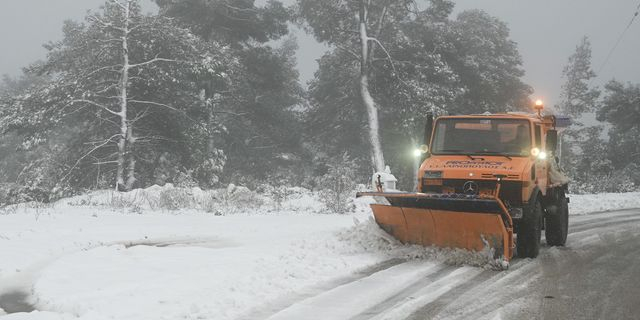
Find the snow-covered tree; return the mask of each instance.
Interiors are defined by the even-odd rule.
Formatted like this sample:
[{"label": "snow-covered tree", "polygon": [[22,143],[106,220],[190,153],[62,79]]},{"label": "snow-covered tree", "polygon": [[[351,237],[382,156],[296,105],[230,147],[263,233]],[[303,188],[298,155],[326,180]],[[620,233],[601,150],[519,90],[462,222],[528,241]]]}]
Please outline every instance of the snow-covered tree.
[{"label": "snow-covered tree", "polygon": [[[351,58],[347,60],[349,64],[357,64],[358,75],[351,80],[358,84],[358,91],[360,98],[360,105],[364,107],[367,123],[367,137],[372,167],[376,171],[383,171],[385,166],[380,133],[379,107],[371,90],[371,81],[376,78],[374,64],[378,59],[392,64],[391,57],[385,39],[393,34],[388,31],[396,28],[397,22],[403,20],[410,12],[413,5],[413,1],[366,1],[362,0],[349,2],[337,1],[322,1],[298,0],[299,12],[317,40],[327,43]],[[340,85],[349,85],[345,83]]]},{"label": "snow-covered tree", "polygon": [[[438,114],[515,110],[526,104],[531,89],[519,79],[523,74],[520,57],[504,23],[479,11],[463,12],[456,20],[452,20],[453,1],[433,0],[426,9],[415,8],[413,1],[366,1],[368,17],[367,34],[368,40],[367,90],[379,114],[380,130],[386,162],[392,166],[394,174],[401,175],[400,180],[413,182],[415,173],[414,161],[411,150],[422,142],[426,113],[431,112]],[[359,2],[312,1],[300,0],[298,4],[301,16],[317,39],[330,45],[331,49],[320,61],[320,67],[310,87],[310,107],[307,113],[309,137],[330,157],[338,157],[346,150],[352,150],[352,156],[362,162],[370,160],[373,149],[368,137],[372,136],[369,116],[362,94],[362,59]]]},{"label": "snow-covered tree", "polygon": [[578,118],[587,112],[592,112],[596,110],[597,100],[601,93],[596,89],[589,86],[592,79],[596,77],[596,73],[592,70],[591,59],[592,52],[590,42],[588,38],[584,37],[576,48],[575,52],[569,57],[568,62],[563,71],[563,76],[566,80],[562,87],[561,98],[561,102],[558,106],[559,111],[566,115],[576,118]]},{"label": "snow-covered tree", "polygon": [[464,93],[449,112],[454,113],[469,113],[496,112],[530,110],[531,103],[529,97],[533,92],[532,88],[523,82],[524,71],[522,65],[522,59],[518,51],[516,43],[509,38],[510,32],[506,24],[498,19],[480,10],[471,10],[460,13],[452,23],[452,30],[449,34],[449,41],[453,47],[451,51],[446,51],[447,61],[460,79],[465,89]]},{"label": "snow-covered tree", "polygon": [[576,48],[575,52],[569,57],[567,64],[563,70],[563,76],[566,80],[562,87],[561,98],[560,104],[556,107],[561,114],[571,116],[573,124],[570,128],[564,131],[561,137],[561,164],[568,172],[571,177],[579,179],[580,174],[578,170],[581,155],[584,156],[580,146],[590,143],[586,138],[582,118],[585,114],[596,110],[600,93],[597,89],[589,87],[591,80],[596,76],[591,67],[591,47],[590,42],[587,37],[584,37]]},{"label": "snow-covered tree", "polygon": [[227,91],[218,93],[206,92],[207,98],[215,94],[218,105],[223,105],[227,113],[220,115],[220,120],[225,126],[226,130],[222,140],[228,160],[225,169],[226,181],[251,185],[252,180],[265,180],[286,171],[291,179],[299,167],[305,163],[302,159],[303,150],[300,118],[298,111],[303,101],[303,90],[299,84],[295,58],[297,44],[294,38],[283,38],[288,32],[288,24],[292,13],[278,1],[269,1],[261,7],[251,0],[157,0],[162,14],[176,19],[206,42],[224,43],[239,61],[239,66],[231,76],[233,85]]},{"label": "snow-covered tree", "polygon": [[[62,41],[46,45],[49,52],[47,60],[30,68],[32,73],[52,75],[52,81],[14,98],[12,106],[13,112],[7,123],[19,130],[28,132],[25,148],[46,144],[59,148],[54,152],[65,155],[59,164],[65,174],[59,177],[57,183],[88,187],[111,176],[118,191],[130,189],[138,182],[144,185],[151,179],[150,173],[158,156],[164,152],[180,154],[181,162],[195,168],[211,162],[209,170],[220,171],[223,164],[224,154],[218,150],[194,148],[203,140],[214,134],[205,121],[211,117],[210,106],[204,103],[194,79],[205,76],[218,80],[217,85],[222,90],[228,80],[227,70],[234,68],[235,60],[224,47],[211,43],[204,47],[189,30],[180,27],[167,17],[142,15],[138,0],[108,0],[100,13],[88,14],[85,23],[66,22],[64,29],[64,37]],[[208,151],[198,159],[188,152],[191,148]],[[137,172],[146,172],[143,178]]]},{"label": "snow-covered tree", "polygon": [[640,186],[640,175],[637,170],[640,165],[640,141],[637,137],[640,137],[640,85],[634,84],[624,84],[614,80],[608,83],[605,87],[605,96],[603,100],[601,109],[597,113],[598,120],[610,123],[608,155],[615,169],[630,177],[637,186]]}]

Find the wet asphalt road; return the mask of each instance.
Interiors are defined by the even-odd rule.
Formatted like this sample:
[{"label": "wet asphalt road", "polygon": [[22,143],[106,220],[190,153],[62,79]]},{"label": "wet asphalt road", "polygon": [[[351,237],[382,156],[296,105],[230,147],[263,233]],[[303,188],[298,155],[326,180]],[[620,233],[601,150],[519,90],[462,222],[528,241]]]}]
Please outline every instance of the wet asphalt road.
[{"label": "wet asphalt road", "polygon": [[[640,211],[635,211],[638,220],[632,219],[618,223],[614,220],[607,226],[607,219],[593,226],[595,229],[582,229],[578,227],[576,232],[589,233],[596,230],[597,240],[592,247],[574,250],[571,245],[561,251],[563,255],[543,256],[540,260],[542,270],[541,285],[534,289],[542,296],[540,314],[540,319],[640,319],[640,237],[637,232],[640,221]],[[599,225],[605,226],[606,230],[597,231]]]},{"label": "wet asphalt road", "polygon": [[571,217],[567,247],[543,248],[539,257],[533,260],[513,260],[515,270],[510,270],[459,289],[457,296],[449,295],[436,300],[413,314],[409,319],[618,319],[640,319],[640,209]]}]

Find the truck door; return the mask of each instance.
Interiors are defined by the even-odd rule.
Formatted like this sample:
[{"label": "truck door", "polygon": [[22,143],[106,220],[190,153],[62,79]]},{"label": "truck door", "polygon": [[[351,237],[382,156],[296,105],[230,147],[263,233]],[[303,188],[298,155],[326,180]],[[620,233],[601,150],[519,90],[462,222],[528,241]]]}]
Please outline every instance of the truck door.
[{"label": "truck door", "polygon": [[[536,173],[536,181],[539,188],[544,195],[546,195],[546,188],[548,180],[547,174],[548,160],[548,156],[544,159],[537,158],[535,161]],[[546,151],[542,137],[542,127],[539,123],[534,126],[535,134],[534,132],[535,140],[535,147],[546,153]]]}]

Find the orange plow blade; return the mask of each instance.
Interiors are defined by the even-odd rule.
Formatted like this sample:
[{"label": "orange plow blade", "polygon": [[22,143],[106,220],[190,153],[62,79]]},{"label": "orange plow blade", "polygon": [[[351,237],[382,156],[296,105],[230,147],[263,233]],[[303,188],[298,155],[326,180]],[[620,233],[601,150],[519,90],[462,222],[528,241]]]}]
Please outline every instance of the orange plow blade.
[{"label": "orange plow blade", "polygon": [[391,205],[385,205],[375,204],[371,205],[376,221],[381,228],[403,243],[416,244],[426,246],[435,246],[445,248],[460,248],[472,251],[481,251],[488,247],[494,250],[494,258],[508,261],[512,258],[514,247],[512,222],[508,212],[501,200],[494,197],[482,196],[428,194],[414,193],[359,193],[358,196],[364,196],[385,197]]}]

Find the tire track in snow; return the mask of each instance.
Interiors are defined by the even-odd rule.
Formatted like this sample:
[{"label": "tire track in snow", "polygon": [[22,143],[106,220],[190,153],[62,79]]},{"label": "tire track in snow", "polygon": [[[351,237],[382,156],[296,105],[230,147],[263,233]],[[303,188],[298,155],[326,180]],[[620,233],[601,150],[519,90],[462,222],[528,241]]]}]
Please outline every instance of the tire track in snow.
[{"label": "tire track in snow", "polygon": [[453,272],[457,268],[452,266],[444,266],[443,264],[442,268],[409,286],[401,291],[387,298],[384,302],[366,310],[351,319],[352,320],[360,320],[369,319],[391,308],[400,302],[407,299],[411,299],[413,295],[425,287],[439,279],[445,277]]},{"label": "tire track in snow", "polygon": [[407,319],[410,320],[416,320],[431,319],[452,302],[456,300],[460,295],[471,290],[472,289],[481,285],[499,273],[499,271],[485,270],[468,281],[458,285],[441,296],[436,300],[425,305],[411,314]]},{"label": "tire track in snow", "polygon": [[437,279],[432,283],[425,286],[413,295],[395,305],[370,319],[375,320],[388,320],[405,319],[411,316],[415,311],[428,304],[439,299],[448,292],[457,286],[467,282],[476,277],[483,272],[483,269],[472,267],[460,267],[455,269],[450,273]]},{"label": "tire track in snow", "polygon": [[[321,293],[310,298],[298,302],[268,318],[272,320],[325,319],[348,319],[358,315],[364,310],[370,309],[394,296],[423,279],[446,268],[444,264],[426,261],[409,261],[375,273],[363,278]],[[443,273],[448,274],[447,270]]]},{"label": "tire track in snow", "polygon": [[354,274],[344,277],[336,279],[327,283],[320,284],[307,289],[302,293],[286,295],[279,298],[275,301],[270,302],[267,307],[259,307],[238,318],[241,320],[262,319],[266,319],[300,302],[336,288],[365,278],[377,273],[407,262],[407,259],[390,259],[364,269]]}]

